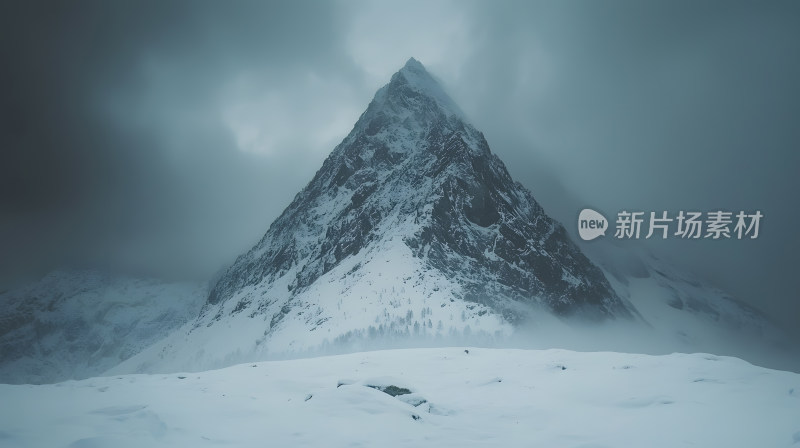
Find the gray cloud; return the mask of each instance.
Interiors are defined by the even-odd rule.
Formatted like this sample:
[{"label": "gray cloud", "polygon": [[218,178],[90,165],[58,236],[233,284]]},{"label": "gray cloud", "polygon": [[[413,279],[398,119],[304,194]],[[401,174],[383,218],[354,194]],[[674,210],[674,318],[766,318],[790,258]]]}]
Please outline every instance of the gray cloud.
[{"label": "gray cloud", "polygon": [[794,80],[800,76],[800,9],[789,3],[748,4],[697,2],[668,2],[653,4],[603,2],[586,4],[513,6],[501,12],[484,11],[483,34],[492,37],[463,67],[472,77],[458,93],[468,97],[469,84],[492,85],[489,79],[504,79],[504,87],[491,88],[470,102],[477,124],[485,130],[494,150],[507,161],[514,176],[533,189],[543,205],[565,223],[572,224],[579,209],[589,204],[613,214],[622,209],[653,210],[761,210],[765,215],[761,236],[755,241],[704,242],[671,240],[649,244],[654,250],[772,314],[789,327],[798,327],[800,281],[795,275],[800,239],[793,235],[800,213],[786,199],[798,187],[795,171],[800,161],[795,145],[800,142],[798,86]]},{"label": "gray cloud", "polygon": [[[0,79],[6,91],[1,114],[3,162],[0,166],[2,213],[0,243],[4,249],[1,269],[6,283],[23,274],[40,272],[68,262],[171,275],[206,275],[246,248],[313,173],[324,155],[309,163],[308,149],[286,141],[281,153],[265,158],[239,151],[236,138],[222,118],[226,91],[244,75],[272,81],[276,90],[301,74],[345,76],[350,64],[339,57],[341,44],[337,14],[330,6],[304,3],[283,4],[241,3],[234,10],[215,2],[148,2],[132,3],[82,2],[72,3],[3,3],[1,51],[5,62]],[[294,107],[289,99],[285,113],[297,117],[309,101]],[[297,85],[285,97],[303,93]],[[293,123],[293,130],[300,135],[300,123]]]},{"label": "gray cloud", "polygon": [[548,211],[569,226],[580,208],[589,204],[612,214],[621,209],[662,210],[760,209],[765,215],[761,237],[756,241],[683,242],[672,239],[652,249],[765,310],[785,324],[797,326],[800,313],[796,254],[800,248],[793,226],[800,216],[789,196],[797,191],[800,54],[800,9],[795,3],[671,2],[405,2],[396,4],[357,2],[141,2],[6,2],[0,5],[0,83],[4,90],[0,119],[0,284],[7,285],[64,264],[90,265],[172,277],[206,277],[256,241],[349,130],[377,88],[412,55],[436,73],[518,180],[530,188]]}]

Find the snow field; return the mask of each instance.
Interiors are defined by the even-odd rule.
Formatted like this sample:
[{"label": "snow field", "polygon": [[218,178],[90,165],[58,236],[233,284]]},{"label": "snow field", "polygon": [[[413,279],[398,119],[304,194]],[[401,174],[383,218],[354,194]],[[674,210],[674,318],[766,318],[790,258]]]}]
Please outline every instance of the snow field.
[{"label": "snow field", "polygon": [[639,447],[701,446],[706,447],[791,447],[800,439],[800,375],[753,366],[739,359],[702,354],[653,356],[618,353],[465,348],[391,350],[314,358],[242,364],[216,371],[186,374],[123,375],[37,386],[0,385],[0,447],[118,447],[287,446],[332,447],[368,446]]}]

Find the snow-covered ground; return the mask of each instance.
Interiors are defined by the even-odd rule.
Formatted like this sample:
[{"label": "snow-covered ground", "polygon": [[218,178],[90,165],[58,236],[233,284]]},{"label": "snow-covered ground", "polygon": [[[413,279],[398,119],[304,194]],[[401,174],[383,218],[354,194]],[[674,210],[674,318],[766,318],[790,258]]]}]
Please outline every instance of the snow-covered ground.
[{"label": "snow-covered ground", "polygon": [[205,446],[282,447],[397,446],[468,447],[472,446],[577,447],[800,447],[800,374],[760,368],[738,359],[701,354],[655,356],[615,353],[468,348],[438,348],[380,351],[284,361],[250,363],[202,373],[112,376],[47,385],[0,385],[0,447],[198,447]]}]

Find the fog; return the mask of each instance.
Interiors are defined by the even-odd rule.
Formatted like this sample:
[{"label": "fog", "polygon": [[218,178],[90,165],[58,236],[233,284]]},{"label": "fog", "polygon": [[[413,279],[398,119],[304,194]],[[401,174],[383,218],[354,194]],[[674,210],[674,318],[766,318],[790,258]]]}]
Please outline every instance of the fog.
[{"label": "fog", "polygon": [[[610,352],[637,353],[651,355],[666,355],[674,353],[707,353],[716,356],[729,356],[743,359],[755,365],[775,369],[800,372],[800,359],[797,347],[789,343],[772,344],[745,334],[715,331],[711,324],[706,332],[700,325],[692,330],[693,341],[689,342],[680,339],[676,333],[654,328],[641,320],[621,320],[603,323],[556,319],[546,313],[540,313],[538,318],[530,320],[519,326],[509,335],[489,334],[478,329],[472,330],[467,334],[454,332],[434,336],[401,332],[370,337],[366,333],[347,336],[313,349],[284,352],[279,348],[269,353],[233,353],[217,364],[191,367],[190,371],[202,371],[210,368],[221,368],[232,364],[279,360],[308,358],[368,351],[419,348],[452,347],[467,350],[472,347],[531,349],[538,350],[559,349],[583,352]],[[176,371],[187,369],[183,366]]]}]

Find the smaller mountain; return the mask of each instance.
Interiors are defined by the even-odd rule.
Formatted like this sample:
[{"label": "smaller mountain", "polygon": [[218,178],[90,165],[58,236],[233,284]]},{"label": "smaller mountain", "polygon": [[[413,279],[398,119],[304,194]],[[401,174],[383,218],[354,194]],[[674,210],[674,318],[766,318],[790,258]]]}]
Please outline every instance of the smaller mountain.
[{"label": "smaller mountain", "polygon": [[45,383],[96,376],[159,340],[198,314],[207,294],[207,286],[195,283],[167,283],[156,280],[114,276],[94,271],[59,270],[51,273],[39,281],[0,295],[0,383]]},{"label": "smaller mountain", "polygon": [[617,293],[632,303],[648,329],[641,335],[640,342],[652,352],[703,352],[740,357],[767,367],[800,371],[800,351],[790,343],[790,337],[782,327],[757,308],[656,256],[650,252],[638,247],[604,247],[594,245],[595,249],[588,254],[603,270]]}]

